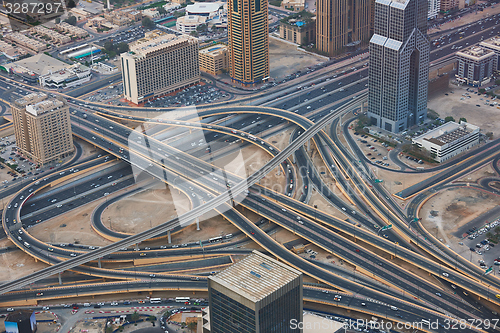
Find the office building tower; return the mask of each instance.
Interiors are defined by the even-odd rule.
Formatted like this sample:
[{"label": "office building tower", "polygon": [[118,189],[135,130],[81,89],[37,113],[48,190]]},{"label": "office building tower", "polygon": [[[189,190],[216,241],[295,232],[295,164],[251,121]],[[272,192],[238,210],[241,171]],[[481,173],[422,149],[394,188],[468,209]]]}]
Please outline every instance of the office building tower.
[{"label": "office building tower", "polygon": [[269,77],[269,37],[268,14],[268,1],[262,0],[234,0],[228,2],[228,33],[230,64],[229,74],[233,81],[245,85],[251,85],[266,81]]},{"label": "office building tower", "polygon": [[70,154],[73,150],[73,143],[69,112],[69,106],[64,102],[58,99],[52,98],[47,98],[47,95],[43,93],[34,93],[17,100],[13,103],[12,111],[16,141],[19,152],[35,163],[42,165],[64,157]]},{"label": "office building tower", "polygon": [[292,318],[298,322],[303,322],[302,283],[302,273],[257,251],[253,251],[250,255],[221,272],[208,278],[210,332],[215,333],[247,333],[251,332],[258,333],[283,333],[302,332],[302,330],[294,329],[290,325]]},{"label": "office building tower", "polygon": [[199,49],[198,39],[188,36],[178,36],[155,30],[146,34],[146,36],[129,45],[129,52],[121,54],[122,75],[125,98],[133,103],[138,104],[148,100],[197,83],[200,78],[199,57],[198,53]]},{"label": "office building tower", "polygon": [[219,44],[219,45],[214,46],[203,49],[199,51],[200,70],[207,73],[214,75],[220,74],[225,71],[229,68],[229,57],[228,46],[224,45]]},{"label": "office building tower", "polygon": [[426,34],[427,28],[427,0],[376,0],[375,8],[374,34],[370,41],[370,51],[368,115],[371,119],[372,124],[392,132],[397,133],[426,120],[427,110],[429,55],[430,44]]},{"label": "office building tower", "polygon": [[371,0],[318,0],[316,3],[316,48],[331,57],[342,53],[361,44],[367,45],[370,37],[370,22]]}]

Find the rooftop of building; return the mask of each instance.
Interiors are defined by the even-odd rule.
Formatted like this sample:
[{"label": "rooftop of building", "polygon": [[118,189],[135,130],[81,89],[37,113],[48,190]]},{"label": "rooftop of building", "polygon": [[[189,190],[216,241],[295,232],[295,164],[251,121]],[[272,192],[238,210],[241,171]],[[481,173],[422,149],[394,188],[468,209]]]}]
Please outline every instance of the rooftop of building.
[{"label": "rooftop of building", "polygon": [[202,24],[206,22],[206,17],[197,15],[186,15],[178,18],[177,17],[177,22],[185,24],[190,24],[188,23],[195,24]]},{"label": "rooftop of building", "polygon": [[228,49],[227,45],[221,44],[216,44],[218,45],[208,47],[200,50],[199,53],[204,54],[216,55],[220,53],[221,51],[226,50]]},{"label": "rooftop of building", "polygon": [[24,107],[29,104],[31,103],[35,103],[39,101],[45,100],[48,96],[48,95],[42,92],[34,92],[15,100],[14,102],[19,106]]},{"label": "rooftop of building", "polygon": [[316,19],[316,16],[308,11],[302,10],[302,11],[295,13],[292,14],[280,20],[280,22],[284,23],[284,24],[300,26],[306,25],[310,23]]},{"label": "rooftop of building", "polygon": [[60,100],[53,98],[49,99],[48,99],[32,104],[26,106],[26,112],[31,114],[34,116],[38,116],[48,112],[53,111],[59,109],[64,106],[64,102]]},{"label": "rooftop of building", "polygon": [[259,252],[254,250],[250,255],[219,273],[209,278],[215,282],[254,302],[261,300],[279,289],[284,285],[298,278],[302,273],[295,269],[282,263]]},{"label": "rooftop of building", "polygon": [[7,315],[7,317],[5,319],[6,322],[20,322],[25,320],[29,320],[31,316],[34,312],[33,310],[25,310],[19,309]]},{"label": "rooftop of building", "polygon": [[23,68],[35,74],[40,75],[45,75],[50,71],[54,72],[68,67],[69,65],[57,59],[47,55],[44,53],[39,53],[34,56],[17,61],[14,64]]},{"label": "rooftop of building", "polygon": [[494,37],[487,39],[481,42],[480,45],[483,46],[489,47],[500,51],[500,36],[494,36]]},{"label": "rooftop of building", "polygon": [[481,60],[491,56],[494,56],[496,54],[491,50],[487,49],[483,47],[477,46],[472,46],[468,48],[457,52],[457,56],[461,56],[469,58],[473,60]]},{"label": "rooftop of building", "polygon": [[413,139],[413,141],[428,141],[437,145],[442,146],[452,142],[471,133],[476,130],[479,130],[479,127],[468,123],[463,121],[460,122],[460,124],[452,121],[450,121],[436,128]]},{"label": "rooftop of building", "polygon": [[79,64],[73,64],[75,65],[67,66],[69,67],[54,72],[50,71],[49,73],[44,76],[46,76],[50,77],[53,81],[60,82],[61,82],[74,76],[81,73],[85,73],[85,72],[89,71],[89,67]]},{"label": "rooftop of building", "polygon": [[223,6],[223,2],[196,2],[196,3],[189,5],[186,6],[186,12],[192,14],[200,14],[216,12],[219,8]]},{"label": "rooftop of building", "polygon": [[133,43],[129,44],[129,52],[121,54],[131,56],[137,58],[141,57],[145,57],[151,53],[185,41],[197,41],[195,38],[188,36],[183,35],[179,36],[172,34],[167,33],[159,30],[154,30],[144,35],[146,36],[142,38]]}]

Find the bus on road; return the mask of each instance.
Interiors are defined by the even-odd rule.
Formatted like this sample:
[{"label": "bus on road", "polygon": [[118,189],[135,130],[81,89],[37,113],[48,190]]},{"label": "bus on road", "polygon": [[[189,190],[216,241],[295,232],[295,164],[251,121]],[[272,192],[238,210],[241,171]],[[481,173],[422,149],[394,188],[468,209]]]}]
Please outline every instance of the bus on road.
[{"label": "bus on road", "polygon": [[190,301],[190,297],[176,297],[175,300],[176,302],[181,303],[185,303]]}]

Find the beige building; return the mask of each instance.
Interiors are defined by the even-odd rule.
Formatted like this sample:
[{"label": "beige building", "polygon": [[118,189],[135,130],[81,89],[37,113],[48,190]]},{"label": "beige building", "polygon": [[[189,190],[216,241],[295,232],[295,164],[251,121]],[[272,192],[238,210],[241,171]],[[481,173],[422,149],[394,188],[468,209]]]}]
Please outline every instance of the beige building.
[{"label": "beige building", "polygon": [[47,44],[32,38],[30,38],[18,32],[12,32],[14,33],[7,34],[5,35],[5,39],[18,44],[31,50],[37,52],[43,51],[47,48]]},{"label": "beige building", "polygon": [[315,17],[307,17],[309,18],[297,19],[290,19],[286,18],[280,22],[280,37],[288,41],[301,45],[306,45],[315,42],[316,34],[316,24]]},{"label": "beige building", "polygon": [[495,36],[493,37],[488,39],[480,43],[480,46],[486,49],[494,52],[495,54],[493,66],[493,71],[495,72],[500,71],[500,36]]},{"label": "beige building", "polygon": [[219,44],[217,45],[206,48],[199,51],[200,70],[210,74],[215,75],[219,74],[226,70],[227,71],[229,67],[229,57],[228,46]]},{"label": "beige building", "polygon": [[74,26],[65,22],[61,22],[61,23],[55,25],[55,28],[59,31],[61,31],[70,35],[78,38],[82,38],[88,36],[88,32],[86,30],[76,26]]},{"label": "beige building", "polygon": [[370,38],[370,29],[372,0],[341,0],[337,1],[327,0],[318,0],[316,4],[316,46],[319,51],[331,57],[341,54],[358,45],[368,45]]},{"label": "beige building", "polygon": [[19,58],[19,57],[27,54],[27,52],[20,48],[14,47],[10,44],[0,40],[0,53],[2,53],[7,57],[10,59],[15,59]]},{"label": "beige building", "polygon": [[441,0],[440,6],[441,12],[442,12],[446,13],[453,9],[458,9],[459,5],[459,0]]},{"label": "beige building", "polygon": [[150,32],[143,38],[129,45],[129,52],[121,53],[121,66],[125,98],[134,103],[138,104],[150,99],[188,86],[198,82],[200,78],[199,55],[198,39],[188,36],[178,36],[158,30]]},{"label": "beige building", "polygon": [[458,64],[456,77],[457,81],[477,87],[484,85],[489,83],[494,72],[496,59],[496,55],[494,51],[478,46],[472,46],[467,49],[457,52],[456,56]]},{"label": "beige building", "polygon": [[32,28],[31,29],[32,33],[47,37],[53,42],[56,43],[63,44],[67,43],[71,41],[71,39],[69,36],[61,34],[57,32],[44,27],[40,25],[39,25]]},{"label": "beige building", "polygon": [[45,93],[33,93],[17,100],[13,103],[12,112],[16,141],[19,151],[26,157],[30,159],[35,163],[42,165],[66,156],[73,151],[73,143],[69,112],[69,106],[62,101],[54,98],[49,98]]},{"label": "beige building", "polygon": [[294,11],[301,11],[305,9],[305,0],[284,0],[281,2],[281,6],[282,8]]},{"label": "beige building", "polygon": [[181,17],[177,18],[176,25],[177,30],[184,33],[190,33],[194,31],[197,31],[197,27],[202,24],[206,24],[206,17],[195,15],[186,15]]}]

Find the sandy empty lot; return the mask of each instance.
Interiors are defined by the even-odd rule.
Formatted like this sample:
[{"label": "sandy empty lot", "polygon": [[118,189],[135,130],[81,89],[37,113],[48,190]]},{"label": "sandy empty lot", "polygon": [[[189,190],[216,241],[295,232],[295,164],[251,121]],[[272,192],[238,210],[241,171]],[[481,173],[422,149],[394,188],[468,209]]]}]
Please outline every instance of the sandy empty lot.
[{"label": "sandy empty lot", "polygon": [[[466,93],[467,86],[461,86],[459,87],[450,83],[449,91],[453,91],[454,93],[447,96],[443,94],[432,98],[428,103],[428,108],[437,112],[443,120],[446,116],[452,116],[457,121],[462,117],[466,118],[468,122],[481,128],[482,133],[493,132],[495,139],[500,133],[500,118],[498,115],[500,111],[495,107],[491,107],[484,104],[486,100],[491,100],[489,96],[480,96],[469,92],[470,98],[465,98],[462,94]],[[480,104],[480,107],[475,106]]]},{"label": "sandy empty lot", "polygon": [[321,63],[326,61],[322,57],[311,55],[298,50],[296,45],[290,44],[275,38],[270,38],[269,41],[270,76],[278,80],[279,80],[290,74],[294,73],[307,67]]}]

